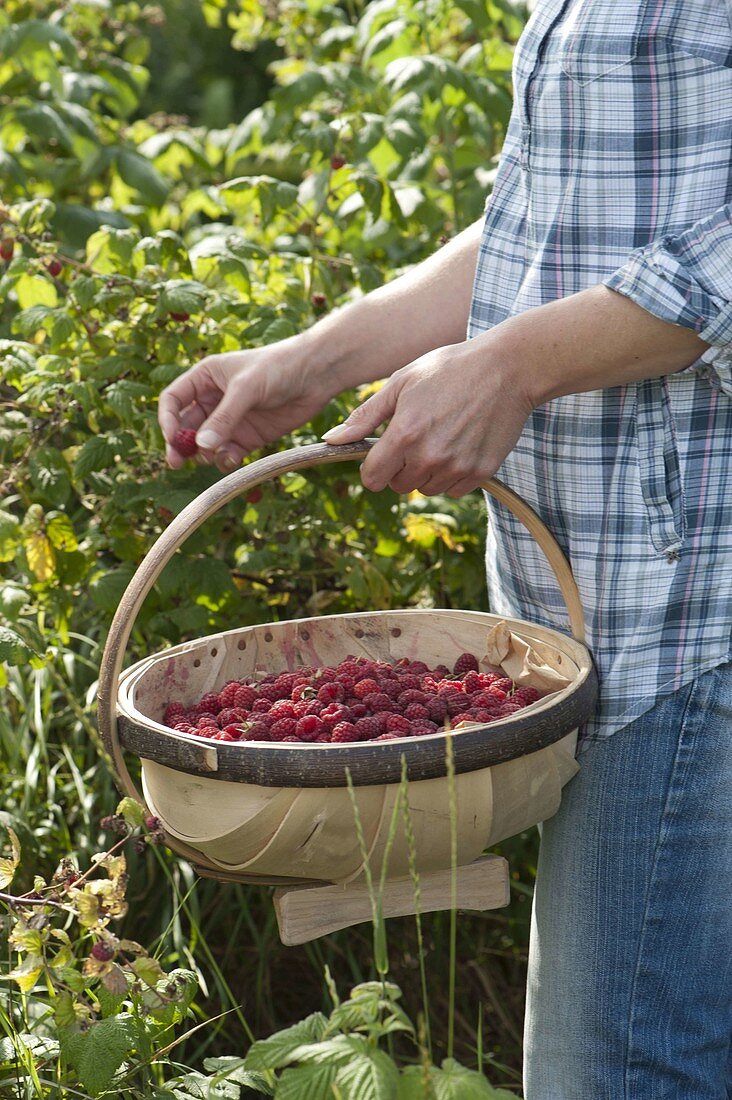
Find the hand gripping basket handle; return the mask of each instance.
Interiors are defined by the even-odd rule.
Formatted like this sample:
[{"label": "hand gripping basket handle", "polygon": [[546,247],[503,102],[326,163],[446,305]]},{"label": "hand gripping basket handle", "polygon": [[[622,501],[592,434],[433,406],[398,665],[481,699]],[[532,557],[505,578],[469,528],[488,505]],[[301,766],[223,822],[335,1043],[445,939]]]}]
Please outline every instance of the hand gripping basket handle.
[{"label": "hand gripping basket handle", "polygon": [[[365,458],[375,439],[337,446],[320,443],[279,452],[249,464],[221,479],[189,504],[170,524],[147,553],[123,595],[111,625],[101,663],[98,691],[98,722],[105,746],[112,758],[117,776],[126,791],[140,802],[144,802],[126,767],[117,732],[116,707],[118,683],[129,638],[140,608],[163,569],[183,542],[208,518],[233,499],[263,482],[295,470]],[[488,493],[505,506],[521,521],[542,550],[554,574],[566,605],[572,632],[576,640],[584,643],[584,614],[578,590],[569,565],[555,538],[534,511],[519,496],[495,479],[491,479],[483,487]]]}]

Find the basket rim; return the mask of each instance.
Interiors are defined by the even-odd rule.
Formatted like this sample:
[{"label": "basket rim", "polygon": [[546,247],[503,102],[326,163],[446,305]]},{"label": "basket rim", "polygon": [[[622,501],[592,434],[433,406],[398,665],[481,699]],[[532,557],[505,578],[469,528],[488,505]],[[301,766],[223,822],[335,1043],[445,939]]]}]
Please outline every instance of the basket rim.
[{"label": "basket rim", "polygon": [[[412,608],[346,613],[238,627],[185,642],[140,659],[120,674],[116,705],[122,747],[140,756],[180,771],[223,780],[254,783],[261,786],[308,787],[347,786],[349,773],[355,786],[400,782],[404,756],[410,780],[442,777],[447,773],[446,742],[450,736],[456,774],[501,763],[548,746],[570,733],[590,717],[597,699],[597,678],[589,650],[576,639],[550,627],[489,612],[434,608]],[[276,742],[215,742],[174,730],[146,716],[131,704],[129,694],[140,676],[152,665],[223,639],[251,631],[339,619],[364,620],[394,616],[429,616],[436,613],[482,619],[492,623],[503,621],[518,633],[539,634],[541,642],[557,641],[579,670],[570,684],[513,715],[490,723],[476,724],[454,732],[440,731],[417,738],[402,737],[382,742],[353,742],[349,744]],[[308,767],[317,761],[317,775]],[[319,755],[306,757],[307,750]]]}]

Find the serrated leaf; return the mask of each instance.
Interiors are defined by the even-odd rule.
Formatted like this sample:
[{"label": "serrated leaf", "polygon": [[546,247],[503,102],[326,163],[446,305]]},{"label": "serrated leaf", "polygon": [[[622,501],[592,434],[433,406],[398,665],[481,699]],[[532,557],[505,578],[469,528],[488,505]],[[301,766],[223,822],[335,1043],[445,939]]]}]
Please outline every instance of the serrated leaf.
[{"label": "serrated leaf", "polygon": [[256,1041],[251,1047],[245,1059],[245,1069],[259,1071],[278,1068],[287,1064],[291,1059],[292,1052],[301,1045],[319,1041],[324,1033],[327,1021],[322,1013],[316,1012],[290,1027],[274,1034],[266,1039]]},{"label": "serrated leaf", "polygon": [[108,468],[115,459],[115,448],[107,437],[99,435],[91,437],[85,441],[78,453],[74,465],[74,473],[77,478],[82,478],[95,471]]},{"label": "serrated leaf", "polygon": [[0,509],[0,562],[11,561],[15,556],[17,550],[20,532],[20,521],[10,512]]},{"label": "serrated leaf", "polygon": [[4,975],[0,975],[1,978],[15,981],[22,992],[26,993],[33,989],[39,976],[43,971],[43,961],[42,957],[35,955],[27,955],[19,965]]},{"label": "serrated leaf", "polygon": [[151,205],[155,207],[160,206],[167,198],[170,188],[170,184],[145,157],[130,149],[122,148],[117,155],[117,167],[120,175],[126,184],[135,190]]},{"label": "serrated leaf", "polygon": [[399,1081],[399,1073],[394,1061],[384,1052],[377,1049],[366,1054],[358,1055],[339,1069],[335,1081],[343,1100],[396,1100]]},{"label": "serrated leaf", "polygon": [[278,1081],[274,1094],[276,1100],[332,1100],[334,1095],[332,1085],[338,1071],[338,1067],[331,1064],[314,1064],[285,1069]]},{"label": "serrated leaf", "polygon": [[51,514],[47,517],[46,531],[48,539],[55,548],[66,553],[72,552],[78,548],[78,541],[72,524],[68,516],[61,513]]},{"label": "serrated leaf", "polygon": [[129,796],[125,796],[117,805],[116,810],[116,814],[121,815],[129,827],[135,828],[143,825],[145,817],[145,808],[138,802]]},{"label": "serrated leaf", "polygon": [[249,1071],[244,1068],[244,1059],[231,1056],[204,1058],[204,1068],[213,1075],[213,1081],[229,1081],[269,1096],[274,1095],[274,1089],[260,1074]]},{"label": "serrated leaf", "polygon": [[94,1096],[98,1096],[110,1086],[115,1074],[127,1056],[135,1048],[135,1030],[133,1018],[125,1013],[107,1019],[101,1020],[93,1024],[85,1034],[83,1048],[79,1061],[78,1070],[83,1086]]}]

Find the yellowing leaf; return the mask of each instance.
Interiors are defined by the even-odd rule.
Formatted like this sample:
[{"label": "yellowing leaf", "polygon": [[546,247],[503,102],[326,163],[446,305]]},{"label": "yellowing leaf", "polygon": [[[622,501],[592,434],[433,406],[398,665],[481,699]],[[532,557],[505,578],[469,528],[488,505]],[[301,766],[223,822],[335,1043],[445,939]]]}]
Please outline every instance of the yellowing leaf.
[{"label": "yellowing leaf", "polygon": [[10,858],[5,857],[0,859],[0,889],[4,889],[11,884],[21,857],[21,849],[19,840],[16,834],[12,828],[8,827],[7,831],[10,837],[12,854]]},{"label": "yellowing leaf", "polygon": [[15,286],[16,292],[21,309],[26,309],[38,305],[54,307],[58,304],[58,296],[54,284],[48,279],[40,275],[35,275],[24,273],[19,278]]},{"label": "yellowing leaf", "polygon": [[26,538],[25,547],[29,567],[39,581],[44,582],[52,578],[55,572],[55,553],[50,541],[42,531],[38,531]]},{"label": "yellowing leaf", "polygon": [[5,977],[14,980],[23,993],[28,992],[32,989],[43,970],[43,959],[36,955],[28,955],[19,966],[9,972]]},{"label": "yellowing leaf", "polygon": [[448,548],[452,550],[457,549],[457,545],[454,540],[449,526],[434,514],[416,513],[408,513],[404,521],[407,541],[414,542],[426,549],[431,548],[437,539],[441,539]]}]

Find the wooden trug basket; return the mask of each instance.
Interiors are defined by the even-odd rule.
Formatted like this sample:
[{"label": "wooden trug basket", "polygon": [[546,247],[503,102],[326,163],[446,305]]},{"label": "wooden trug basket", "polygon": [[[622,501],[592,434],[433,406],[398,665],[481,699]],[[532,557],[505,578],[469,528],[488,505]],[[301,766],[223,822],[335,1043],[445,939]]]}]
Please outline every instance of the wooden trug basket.
[{"label": "wooden trug basket", "polygon": [[[179,645],[137,662],[122,674],[125,650],[139,609],[165,565],[186,538],[220,507],[262,482],[293,470],[365,457],[372,441],[338,447],[318,444],[270,455],[223,478],[184,509],[150,549],[124,594],[111,627],[101,665],[98,706],[99,726],[122,788],[162,820],[170,848],[192,861],[201,874],[224,880],[276,885],[275,902],[283,943],[302,942],[371,917],[371,903],[364,881],[363,841],[372,873],[380,873],[404,765],[408,776],[407,797],[413,834],[411,857],[421,876],[421,911],[450,907],[453,902],[452,837],[457,843],[456,902],[460,908],[488,909],[508,904],[507,862],[498,856],[479,857],[486,848],[552,815],[559,806],[562,785],[575,773],[574,748],[577,727],[593,713],[597,693],[596,675],[584,641],[583,609],[569,566],[552,534],[520,497],[493,479],[484,488],[522,520],[547,557],[565,600],[574,637],[520,620],[506,620],[488,613],[448,610],[412,610],[326,616],[240,628]],[[500,620],[570,679],[568,686],[511,717],[486,725],[424,737],[338,745],[322,744],[213,742],[168,729],[162,722],[163,710],[172,699],[186,704],[258,669],[281,672],[302,665],[336,664],[350,653],[389,662],[404,657],[450,665],[462,651],[484,654],[488,630]],[[410,877],[410,845],[400,818],[389,849],[383,911],[386,916],[414,912],[415,899]],[[456,821],[452,824],[445,748],[452,737]],[[124,750],[141,757],[143,794],[138,790],[125,763]],[[358,808],[363,840],[358,839],[353,802]]]}]

